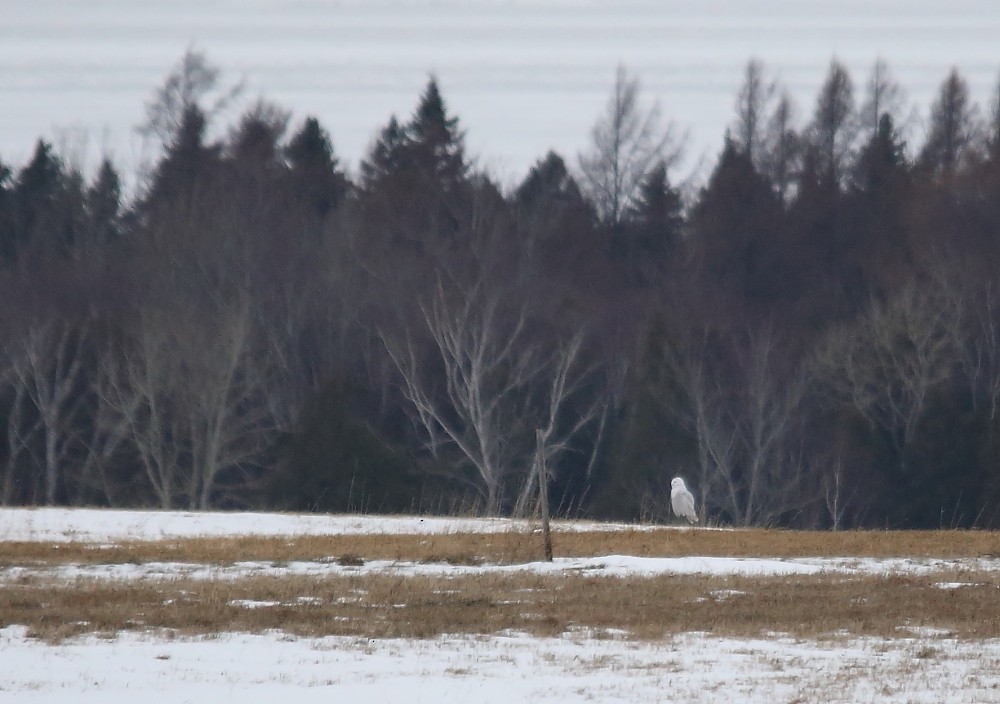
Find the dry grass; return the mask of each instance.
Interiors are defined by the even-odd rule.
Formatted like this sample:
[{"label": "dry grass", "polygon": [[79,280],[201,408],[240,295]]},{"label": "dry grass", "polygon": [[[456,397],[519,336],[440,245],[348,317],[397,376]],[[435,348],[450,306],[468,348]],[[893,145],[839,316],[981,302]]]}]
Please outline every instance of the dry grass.
[{"label": "dry grass", "polygon": [[[730,635],[756,635],[779,632],[805,637],[849,635],[912,636],[915,628],[931,627],[968,639],[1000,637],[1000,577],[993,571],[961,571],[921,576],[861,576],[727,577],[700,575],[618,578],[575,572],[557,575],[495,572],[444,577],[368,574],[325,576],[260,576],[210,581],[187,579],[120,581],[26,577],[0,587],[0,625],[25,624],[40,637],[53,640],[79,633],[110,633],[131,629],[166,629],[183,634],[279,629],[296,634],[429,637],[447,633],[491,633],[507,629],[548,636],[584,627],[599,635],[621,631],[634,638],[659,638],[672,633],[699,631]],[[462,564],[511,563],[539,559],[539,537],[525,532],[489,535],[375,536],[207,539],[98,546],[76,544],[0,543],[0,567],[167,561],[220,565],[246,561],[324,560],[354,566],[375,559]],[[955,558],[994,556],[999,536],[983,532],[843,533],[806,533],[782,531],[696,531],[656,530],[588,533],[556,532],[555,553],[561,556],[628,554],[647,556],[705,555],[770,557],[891,556]],[[961,582],[964,586],[943,590],[941,582]]]},{"label": "dry grass", "polygon": [[530,574],[468,575],[451,578],[379,575],[312,577],[253,577],[232,581],[110,582],[84,579],[71,584],[37,582],[9,585],[0,590],[0,625],[27,624],[38,637],[55,639],[84,632],[110,633],[137,629],[168,629],[185,634],[208,634],[232,630],[254,632],[276,629],[309,636],[428,637],[451,633],[491,633],[507,629],[552,636],[576,628],[593,629],[596,634],[619,630],[637,638],[659,638],[672,633],[699,631],[725,635],[759,635],[778,631],[804,637],[851,635],[912,636],[915,628],[938,628],[960,638],[1000,638],[1000,607],[997,578],[979,574],[968,586],[944,590],[925,577],[723,577],[694,575],[623,579],[575,574],[548,577]]},{"label": "dry grass", "polygon": [[[527,531],[514,531],[493,534],[379,535],[207,538],[98,545],[79,543],[0,542],[0,568],[14,565],[142,563],[153,561],[179,561],[221,565],[248,560],[288,561],[338,558],[383,559],[427,562],[515,564],[540,559],[542,552],[540,535]],[[553,534],[554,554],[565,557],[583,557],[615,554],[670,557],[691,555],[743,557],[827,557],[834,556],[951,558],[1000,557],[1000,534],[982,531],[878,531],[822,532],[767,530],[693,530],[657,529],[649,530],[618,530],[579,532],[556,529]]]}]

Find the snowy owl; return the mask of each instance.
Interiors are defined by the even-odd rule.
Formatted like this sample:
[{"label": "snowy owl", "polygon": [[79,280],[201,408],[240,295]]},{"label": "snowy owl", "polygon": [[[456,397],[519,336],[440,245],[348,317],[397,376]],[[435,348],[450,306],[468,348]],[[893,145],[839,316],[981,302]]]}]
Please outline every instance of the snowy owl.
[{"label": "snowy owl", "polygon": [[689,523],[696,523],[698,519],[695,509],[695,503],[693,495],[687,488],[683,479],[679,477],[674,477],[671,482],[671,504],[674,514],[680,517],[687,519]]}]

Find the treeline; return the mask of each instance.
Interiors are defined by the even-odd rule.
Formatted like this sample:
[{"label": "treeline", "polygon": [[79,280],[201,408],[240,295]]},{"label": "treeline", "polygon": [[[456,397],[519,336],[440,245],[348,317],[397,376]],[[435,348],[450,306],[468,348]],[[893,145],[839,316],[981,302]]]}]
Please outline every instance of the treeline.
[{"label": "treeline", "polygon": [[0,503],[319,510],[521,513],[532,510],[543,465],[554,513],[664,521],[672,476],[685,475],[707,520],[730,524],[820,527],[992,527],[1000,518],[1000,96],[981,114],[957,71],[943,82],[918,145],[906,144],[913,120],[887,67],[880,61],[860,89],[835,61],[808,117],[798,121],[795,107],[758,62],[750,61],[723,150],[704,184],[681,183],[674,173],[684,145],[678,130],[643,102],[638,82],[622,68],[586,151],[571,161],[554,152],[541,157],[517,187],[504,189],[465,152],[463,131],[431,78],[411,117],[384,125],[355,175],[345,170],[324,127],[312,117],[294,125],[285,110],[262,99],[246,108],[221,140],[207,137],[230,95],[202,54],[189,51],[148,103],[145,131],[163,147],[126,202],[121,175],[108,160],[88,179],[40,139],[31,161],[17,169],[0,163]]}]

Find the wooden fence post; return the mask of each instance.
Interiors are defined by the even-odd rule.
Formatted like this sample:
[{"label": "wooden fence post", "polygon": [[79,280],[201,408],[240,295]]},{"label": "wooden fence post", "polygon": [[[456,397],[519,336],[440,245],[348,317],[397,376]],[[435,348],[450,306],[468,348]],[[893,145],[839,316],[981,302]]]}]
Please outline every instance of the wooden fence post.
[{"label": "wooden fence post", "polygon": [[550,527],[549,505],[547,492],[548,478],[547,470],[545,465],[543,433],[542,429],[536,429],[536,464],[539,487],[539,500],[541,515],[545,561],[553,562],[553,554]]}]

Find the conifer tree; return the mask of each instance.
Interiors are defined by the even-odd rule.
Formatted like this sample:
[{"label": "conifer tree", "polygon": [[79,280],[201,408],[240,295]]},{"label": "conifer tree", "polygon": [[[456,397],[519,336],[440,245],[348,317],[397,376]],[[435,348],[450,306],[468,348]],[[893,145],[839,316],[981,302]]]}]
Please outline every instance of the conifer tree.
[{"label": "conifer tree", "polygon": [[289,163],[293,187],[297,193],[320,218],[325,217],[340,205],[350,190],[350,184],[340,165],[329,134],[314,117],[309,117],[304,122],[300,130],[293,135],[285,149],[285,154]]},{"label": "conifer tree", "polygon": [[665,272],[672,254],[679,243],[683,224],[682,199],[679,192],[669,181],[666,163],[660,162],[649,174],[640,186],[639,193],[630,211],[628,219],[613,233],[615,253],[626,261],[631,278],[640,286],[647,286],[662,277]]},{"label": "conifer tree", "polygon": [[9,262],[16,258],[19,251],[33,241],[48,234],[58,226],[55,221],[63,180],[63,169],[50,144],[40,139],[37,144],[31,161],[17,173],[13,189],[14,213],[14,231],[12,240],[4,243],[3,255]]},{"label": "conifer tree", "polygon": [[464,182],[468,174],[468,168],[465,158],[464,134],[459,128],[458,117],[449,116],[435,77],[431,76],[420,99],[415,114],[406,128],[411,165],[426,177],[433,178],[444,190],[452,189]]},{"label": "conifer tree", "polygon": [[122,199],[121,182],[118,173],[109,159],[104,159],[93,182],[86,191],[86,209],[90,239],[97,243],[107,243],[117,239],[121,231],[121,215]]},{"label": "conifer tree", "polygon": [[877,130],[861,149],[855,169],[854,180],[855,187],[860,191],[876,196],[884,194],[902,179],[907,169],[906,145],[897,132],[892,116],[888,113],[883,113],[879,120]]},{"label": "conifer tree", "polygon": [[755,169],[749,158],[728,138],[718,163],[693,208],[690,221],[690,236],[700,289],[705,295],[705,303],[719,306],[717,312],[729,317],[734,314],[738,320],[741,306],[765,302],[775,294],[775,288],[787,285],[787,281],[780,280],[784,273],[773,265],[773,258],[781,247],[782,205],[770,182]]}]

